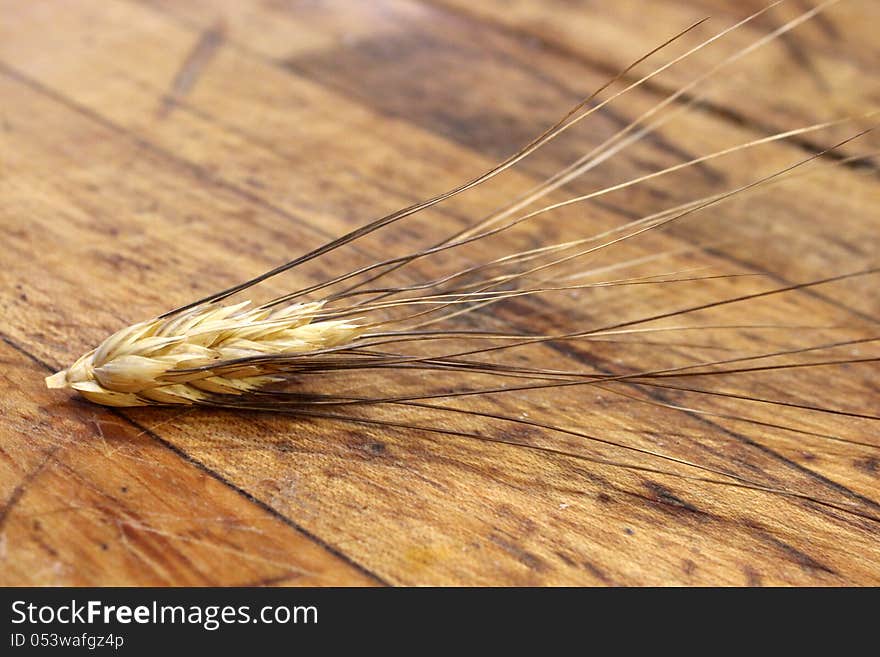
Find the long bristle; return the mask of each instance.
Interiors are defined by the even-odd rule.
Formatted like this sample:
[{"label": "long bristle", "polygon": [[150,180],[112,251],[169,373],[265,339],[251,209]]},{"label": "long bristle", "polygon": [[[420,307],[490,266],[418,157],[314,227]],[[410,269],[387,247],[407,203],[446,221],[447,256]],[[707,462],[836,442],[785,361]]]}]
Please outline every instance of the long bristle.
[{"label": "long bristle", "polygon": [[[872,422],[880,420],[878,413],[710,387],[715,380],[772,373],[803,373],[830,366],[853,366],[880,363],[875,351],[855,354],[845,350],[877,348],[880,338],[871,322],[816,327],[805,321],[771,325],[743,311],[735,321],[707,314],[785,298],[789,292],[813,293],[824,286],[880,275],[877,267],[798,282],[773,281],[752,271],[717,272],[701,262],[645,272],[660,261],[701,251],[697,244],[669,251],[628,254],[629,244],[701,216],[734,199],[745,199],[792,178],[821,172],[830,155],[867,132],[857,129],[830,148],[818,149],[770,173],[642,215],[574,237],[511,249],[502,239],[527,226],[533,228],[560,210],[586,208],[600,199],[701,165],[875,116],[876,111],[795,128],[728,147],[585,193],[561,197],[560,190],[699,103],[699,88],[726,68],[837,2],[828,0],[734,52],[659,100],[599,145],[507,203],[468,222],[464,228],[404,255],[393,255],[284,293],[254,308],[225,300],[317,258],[333,258],[341,247],[401,222],[498,177],[603,108],[775,7],[766,7],[629,82],[628,76],[643,63],[704,23],[695,23],[634,62],[528,144],[485,173],[453,189],[372,222],[254,278],[115,333],[68,368],[45,379],[49,388],[72,388],[93,402],[114,406],[197,405],[246,411],[265,411],[471,437],[707,482],[797,497],[880,521],[880,512],[859,500],[827,500],[693,459],[591,433],[556,421],[479,408],[479,401],[528,397],[535,390],[590,390],[703,419],[730,421],[869,450],[880,448],[875,442],[838,436],[806,423],[772,422],[687,401],[692,398],[730,403],[762,404]],[[494,316],[499,307],[532,313],[541,301],[569,294],[647,290],[658,286],[699,286],[701,296],[672,308],[638,307],[639,315],[592,323],[573,330],[523,330],[514,318]],[[402,412],[470,416],[483,421],[559,435],[655,461],[657,467],[499,436],[395,416]],[[581,370],[541,362],[553,348],[561,352],[599,344],[654,351],[670,358],[643,368],[635,356],[612,363],[587,362]],[[681,336],[691,333],[786,332],[790,340],[760,352],[742,352],[734,339],[698,341]],[[445,268],[429,277],[418,269],[420,261],[442,258]],[[609,252],[624,253],[611,264],[595,264],[594,259]],[[827,166],[841,166],[867,156],[840,156]],[[599,96],[619,81],[625,87],[601,100]],[[490,254],[478,260],[467,249],[474,245]],[[685,104],[666,115],[678,100]]]}]

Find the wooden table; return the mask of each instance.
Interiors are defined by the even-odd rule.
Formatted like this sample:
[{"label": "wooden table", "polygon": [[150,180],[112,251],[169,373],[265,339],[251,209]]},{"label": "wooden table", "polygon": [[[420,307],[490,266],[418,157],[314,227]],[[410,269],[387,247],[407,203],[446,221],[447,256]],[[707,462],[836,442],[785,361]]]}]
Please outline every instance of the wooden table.
[{"label": "wooden table", "polygon": [[[108,410],[44,387],[43,379],[115,330],[254,275],[377,216],[451,187],[513,152],[627,64],[696,20],[713,16],[701,35],[722,29],[763,3],[713,0],[638,2],[383,0],[361,2],[145,0],[3,1],[0,11],[0,158],[2,419],[0,423],[0,583],[8,585],[235,585],[880,584],[880,448],[876,419],[878,398],[876,362],[738,376],[707,383],[729,396],[641,389],[547,391],[488,403],[512,413],[530,413],[610,442],[457,416],[447,419],[450,429],[491,432],[507,440],[582,453],[588,460],[460,436],[331,421],[189,409]],[[880,197],[873,163],[841,159],[877,148],[869,135],[818,160],[822,171],[718,207],[705,222],[687,222],[632,248],[631,258],[669,251],[676,263],[763,274],[760,279],[722,279],[684,288],[673,285],[504,305],[486,320],[541,332],[630,317],[730,295],[877,266]],[[585,177],[590,190],[770,133],[865,111],[878,102],[880,6],[872,0],[847,0],[751,55],[687,113]],[[703,358],[839,338],[871,338],[879,311],[876,274],[724,308],[702,320],[744,324],[777,323],[845,328],[705,331],[667,347],[612,343],[549,349],[539,357],[569,368],[636,362],[649,368],[701,353]],[[582,154],[725,52],[729,54],[808,8],[792,0],[615,103],[484,193],[472,194],[353,251],[352,263],[447,232]],[[704,165],[576,209],[521,235],[526,245],[596,230],[697,195],[734,187],[809,156],[867,124],[858,122]],[[876,357],[876,344],[865,342],[827,357]],[[797,405],[754,404],[731,396],[741,392]],[[719,483],[714,471],[732,472],[751,485]],[[653,450],[711,470],[656,459]],[[676,43],[653,64],[683,51]],[[814,404],[849,414],[807,411]]]}]

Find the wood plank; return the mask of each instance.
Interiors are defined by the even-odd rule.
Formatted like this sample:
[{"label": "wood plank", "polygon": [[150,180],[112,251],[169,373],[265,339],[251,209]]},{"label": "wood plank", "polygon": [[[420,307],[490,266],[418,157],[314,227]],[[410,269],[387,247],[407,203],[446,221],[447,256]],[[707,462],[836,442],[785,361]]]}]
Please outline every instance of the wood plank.
[{"label": "wood plank", "polygon": [[[579,94],[560,80],[599,79],[605,74],[555,54],[537,55],[502,33],[414,3],[384,3],[384,11],[287,10],[284,6],[230,3],[224,20],[195,2],[152,8],[124,2],[77,2],[58,14],[51,3],[29,3],[15,31],[2,34],[4,143],[3,224],[13,240],[1,298],[11,339],[54,367],[64,364],[116,328],[245,277],[375,216],[475,174],[562,110]],[[453,436],[265,415],[143,409],[124,414],[212,472],[388,582],[409,584],[710,583],[876,583],[878,579],[877,501],[873,422],[774,408],[753,411],[757,420],[787,422],[814,432],[810,436],[650,405],[690,402],[687,394],[654,395],[644,404],[604,394],[562,390],[486,400],[483,406],[513,415],[532,412],[601,437],[730,471],[773,490],[764,491],[693,480],[695,469],[578,438],[441,414],[395,411],[393,417],[574,451],[582,456],[662,469],[653,473]],[[842,168],[822,175],[825,186],[802,185],[723,211],[703,230],[728,229],[738,246],[673,258],[670,266],[762,266],[782,280],[804,280],[819,270],[841,271],[871,264],[876,236],[876,183]],[[483,193],[346,254],[337,265],[350,266],[448,233],[605,136],[621,119],[604,115],[597,131],[576,135],[565,147]],[[548,308],[527,300],[478,316],[483,323],[551,330],[682,306],[681,293],[661,285],[655,290],[600,295],[577,307],[556,298]],[[856,333],[871,334],[858,318],[878,311],[869,280],[749,305],[751,322],[807,317],[819,324],[846,321]],[[588,182],[593,185],[676,160],[670,144],[695,153],[748,139],[752,130],[698,114],[691,125],[677,127]],[[702,352],[691,344],[661,351],[644,346],[597,344],[586,350],[535,350],[526,362],[561,367],[680,364]],[[744,383],[750,390],[811,401],[828,395],[822,378],[781,375]],[[873,405],[872,368],[853,366],[829,400],[863,411]],[[628,195],[626,206],[590,207],[590,230],[619,225],[626,216],[675,199],[650,193]],[[679,249],[701,234],[690,224],[687,231],[651,237],[613,256],[633,257]],[[747,163],[773,170],[803,153],[787,146],[724,170],[726,184],[751,175]],[[704,338],[737,349],[778,349],[778,339],[747,333]],[[742,280],[688,289],[688,302],[762,287]],[[548,226],[530,226],[502,241],[500,249],[547,239]],[[552,238],[584,234],[580,214],[572,211],[553,224]],[[290,286],[329,275],[333,263],[289,277]],[[737,413],[735,401],[701,400],[704,411]],[[693,191],[719,183],[705,171],[685,179]],[[621,116],[630,116],[657,97],[648,92],[635,96]],[[706,314],[706,321],[732,322],[743,316],[729,308]],[[207,38],[223,38],[207,60],[193,56]],[[781,239],[754,253],[771,220]],[[825,500],[830,506],[772,492],[782,488]],[[361,581],[363,574],[341,568],[333,581]],[[841,435],[867,444],[833,444],[818,434]],[[64,48],[68,58],[46,57],[47,41]],[[375,379],[363,384],[387,390],[406,383]],[[768,219],[729,226],[746,211]],[[839,335],[786,336],[789,342]],[[784,256],[810,248],[807,261]],[[181,71],[198,79],[180,87]],[[829,212],[840,219],[834,227],[822,220]],[[405,53],[409,71],[397,70]],[[517,90],[498,99],[497,89]]]},{"label": "wood plank", "polygon": [[[263,6],[265,24],[272,18],[275,29],[260,34],[254,26],[257,5],[223,4],[208,12],[200,2],[157,3],[166,11],[198,29],[206,29],[222,15],[232,39],[237,34],[249,49],[358,101],[398,121],[402,119],[482,154],[483,167],[498,160],[536,135],[584,95],[607,80],[608,73],[542,50],[527,50],[516,40],[431,7],[398,0],[387,0],[350,18],[347,12],[270,3]],[[772,222],[743,221],[740,208],[713,210],[714,220],[705,222],[706,229],[688,223],[682,239],[706,238],[723,223],[729,239],[724,253],[757,269],[770,269],[787,281],[804,280],[814,276],[816,260],[849,264],[854,270],[873,257],[859,245],[871,242],[872,207],[877,201],[876,185],[836,176],[832,195],[822,187],[803,186],[797,196],[785,195],[775,204]],[[699,113],[686,115],[651,140],[593,170],[574,191],[610,185],[693,156],[765,136]],[[745,163],[724,161],[652,184],[607,198],[619,214],[641,215],[692,193],[743,182],[763,164],[771,171],[805,155],[800,149],[756,154]],[[547,176],[596,145],[660,98],[656,95],[635,93],[589,121],[586,129],[567,135],[560,146],[525,166],[535,175]],[[375,38],[350,37],[340,48],[317,54],[311,49],[299,50],[297,42],[283,37],[285,24],[312,25],[314,32],[344,33],[349,23],[362,32],[368,23]],[[406,181],[411,190],[426,188],[423,195],[438,191],[437,180],[461,181],[458,168],[452,177],[420,169],[422,183]],[[436,157],[443,166],[459,166],[468,156],[443,149]],[[784,257],[793,245],[816,254],[810,261]],[[778,230],[797,244],[762,239],[768,230]],[[810,210],[820,205],[836,218],[833,224]],[[852,134],[856,127],[824,136],[827,140]],[[863,287],[850,300],[857,306],[866,299]],[[871,135],[859,143],[860,152],[871,151]],[[421,138],[402,132],[407,141],[415,144]],[[296,126],[288,123],[286,134],[296,134]],[[214,107],[220,107],[219,94],[212,94]],[[522,189],[522,182],[502,189]],[[213,82],[205,78],[204,94]],[[804,124],[788,121],[785,128]],[[784,97],[797,97],[796,88]],[[772,70],[773,59],[762,64]]]},{"label": "wood plank", "polygon": [[256,585],[285,582],[299,585],[376,584],[376,580],[319,545],[285,521],[182,457],[167,445],[113,412],[83,403],[59,403],[40,382],[47,369],[4,342],[0,344],[3,383],[8,392],[2,398],[3,427],[0,442],[0,585],[70,586],[95,585]]},{"label": "wood plank", "polygon": [[[738,118],[762,126],[764,130],[779,130],[823,120],[830,116],[858,115],[877,104],[880,94],[876,85],[864,83],[866,73],[880,64],[880,50],[872,27],[880,18],[880,6],[870,0],[843,0],[750,56],[732,70],[732,79],[718,88],[709,100],[712,106]],[[718,31],[772,4],[758,0],[739,1],[721,0],[696,0],[653,3],[649,12],[640,1],[582,3],[573,8],[562,0],[536,4],[523,0],[470,3],[459,0],[435,0],[435,4],[463,15],[500,26],[539,47],[562,49],[566,54],[606,68],[609,72],[618,71],[655,44],[662,43],[679,29],[708,17],[707,31]],[[759,17],[725,39],[724,47],[710,50],[714,59],[729,54],[821,3],[785,2]],[[704,67],[708,58],[699,57],[693,62],[684,62],[656,81],[658,86],[669,90],[686,83]]]}]

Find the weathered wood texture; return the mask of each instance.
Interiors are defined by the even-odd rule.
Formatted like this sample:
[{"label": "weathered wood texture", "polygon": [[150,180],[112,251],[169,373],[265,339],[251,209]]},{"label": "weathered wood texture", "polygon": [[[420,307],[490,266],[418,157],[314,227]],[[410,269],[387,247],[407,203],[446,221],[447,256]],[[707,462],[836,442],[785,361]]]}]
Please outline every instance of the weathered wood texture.
[{"label": "weathered wood texture", "polygon": [[[578,451],[595,462],[463,437],[323,421],[199,410],[106,410],[44,388],[42,379],[119,328],[253,275],[373,218],[455,185],[516,149],[629,62],[697,19],[715,15],[718,30],[760,5],[719,0],[643,2],[409,1],[346,2],[146,0],[1,1],[0,9],[0,216],[4,245],[0,274],[2,413],[0,421],[0,584],[880,584],[880,472],[876,421],[756,404],[743,423],[736,398],[700,399],[709,416],[659,405],[692,403],[686,395],[630,393],[649,402],[570,389],[493,402],[499,412],[551,411],[555,422],[644,452],[544,432],[506,429],[505,439]],[[851,0],[752,55],[745,73],[726,80],[683,125],[671,123],[637,148],[590,173],[589,189],[777,131],[866,110],[878,100],[877,2]],[[780,193],[717,209],[714,224],[686,224],[630,248],[627,258],[680,249],[700,241],[719,244],[676,263],[761,272],[777,286],[877,265],[880,204],[876,173],[870,166],[835,166],[822,175],[822,184],[796,177]],[[347,266],[461,227],[464,219],[517,193],[587,150],[686,80],[689,64],[636,91],[483,194],[462,199],[346,256]],[[590,207],[590,231],[702,194],[726,188],[790,164],[834,139],[810,135],[725,164],[713,162]],[[711,299],[711,293],[761,290],[758,283],[721,281],[683,300],[671,286],[602,295],[573,309],[525,301],[486,320],[541,332],[573,330],[587,321],[609,322]],[[869,328],[879,312],[875,276],[755,303],[748,322],[787,322]],[[740,380],[727,389],[877,414],[876,364],[831,369],[832,379],[795,374]],[[613,344],[591,350],[542,348],[531,358],[560,370],[620,361]],[[789,2],[731,37],[728,53],[804,10],[807,3]],[[696,480],[707,472],[651,458],[650,450],[759,483],[765,490]],[[674,366],[699,346],[659,351],[632,345],[645,367]],[[772,350],[777,342],[758,331],[724,336],[730,347]],[[583,215],[563,214],[550,231],[561,240],[583,234]],[[482,431],[479,420],[451,416],[449,428]],[[871,135],[842,149],[847,156],[877,147]],[[706,316],[719,323],[744,322],[732,308]],[[545,237],[537,227],[518,235],[528,246]],[[664,470],[661,474],[598,461],[604,460]]]}]

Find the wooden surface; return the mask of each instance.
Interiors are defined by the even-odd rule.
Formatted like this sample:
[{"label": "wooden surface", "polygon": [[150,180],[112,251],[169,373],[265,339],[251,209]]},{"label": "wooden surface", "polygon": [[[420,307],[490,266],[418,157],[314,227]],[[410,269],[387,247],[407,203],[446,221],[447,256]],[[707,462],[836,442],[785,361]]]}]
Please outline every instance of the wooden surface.
[{"label": "wooden surface", "polygon": [[[447,426],[490,433],[517,442],[576,451],[592,461],[456,436],[336,422],[201,410],[107,410],[45,388],[42,380],[117,329],[254,275],[377,216],[453,186],[513,152],[625,65],[692,22],[709,15],[719,30],[761,5],[721,0],[643,2],[411,1],[344,2],[148,0],[2,1],[0,8],[0,221],[4,242],[0,280],[2,383],[0,431],[0,584],[78,585],[685,584],[880,584],[880,444],[875,420],[667,391],[625,397],[573,389],[493,400],[496,411],[551,414],[554,424],[744,477],[767,490],[696,480],[706,472],[584,438],[451,416]],[[814,178],[795,178],[775,191],[716,209],[711,223],[688,223],[631,247],[628,258],[712,242],[684,263],[765,274],[765,282],[721,281],[683,292],[669,285],[547,306],[530,299],[502,308],[485,320],[547,333],[695,304],[721,293],[737,294],[877,266],[880,205],[875,168],[841,164]],[[751,57],[742,77],[731,76],[688,118],[601,167],[585,181],[590,189],[783,129],[866,110],[879,102],[876,1],[846,1]],[[346,256],[349,266],[450,231],[581,154],[687,79],[687,66],[634,92],[482,195],[468,196]],[[824,132],[721,164],[713,162],[588,207],[591,232],[701,193],[717,191],[785,166],[835,141]],[[794,321],[817,326],[847,326],[847,337],[871,337],[878,316],[877,275],[758,301],[748,307],[747,323]],[[718,389],[874,415],[879,411],[876,362],[819,371],[733,378]],[[533,361],[562,369],[638,360],[641,367],[666,366],[722,349],[780,350],[801,336],[706,332],[710,352],[693,345],[658,350],[635,344],[534,350]],[[807,3],[791,1],[732,36],[732,50],[805,10]],[[563,214],[548,232],[561,239],[584,234],[584,211]],[[741,311],[725,307],[704,317],[708,323],[744,323]],[[870,135],[840,152],[869,152],[878,142]],[[519,236],[529,245],[547,237],[537,226]],[[711,415],[669,408],[694,404]],[[873,343],[864,343],[857,354],[876,355]]]}]

